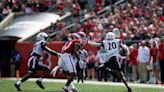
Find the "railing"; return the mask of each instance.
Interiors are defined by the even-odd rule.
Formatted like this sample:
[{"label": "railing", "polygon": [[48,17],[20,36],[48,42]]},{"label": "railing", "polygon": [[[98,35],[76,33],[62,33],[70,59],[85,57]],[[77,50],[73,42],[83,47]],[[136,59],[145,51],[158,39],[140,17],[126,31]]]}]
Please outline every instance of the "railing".
[{"label": "railing", "polygon": [[12,21],[14,17],[14,13],[9,13],[0,23],[0,31],[1,31]]}]

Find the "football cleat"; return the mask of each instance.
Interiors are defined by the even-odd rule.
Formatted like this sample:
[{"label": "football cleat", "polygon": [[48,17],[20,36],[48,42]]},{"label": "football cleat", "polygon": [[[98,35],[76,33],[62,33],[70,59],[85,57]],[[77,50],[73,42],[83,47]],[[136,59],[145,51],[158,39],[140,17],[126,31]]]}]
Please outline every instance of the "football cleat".
[{"label": "football cleat", "polygon": [[76,88],[72,88],[71,91],[74,92],[81,92]]},{"label": "football cleat", "polygon": [[132,92],[131,88],[128,88],[128,92]]},{"label": "football cleat", "polygon": [[40,88],[45,89],[41,81],[37,80],[36,83]]},{"label": "football cleat", "polygon": [[69,92],[69,90],[68,89],[64,89],[64,87],[61,92]]},{"label": "football cleat", "polygon": [[21,86],[15,83],[15,86],[18,91],[22,91],[20,87]]}]

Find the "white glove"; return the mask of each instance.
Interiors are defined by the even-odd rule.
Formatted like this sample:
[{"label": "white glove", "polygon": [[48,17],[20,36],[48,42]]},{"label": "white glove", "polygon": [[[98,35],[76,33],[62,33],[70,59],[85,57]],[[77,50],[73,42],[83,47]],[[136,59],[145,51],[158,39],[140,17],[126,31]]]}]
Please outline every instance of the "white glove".
[{"label": "white glove", "polygon": [[59,66],[56,66],[52,69],[51,73],[53,76],[54,78],[56,75],[57,71],[60,67]]}]

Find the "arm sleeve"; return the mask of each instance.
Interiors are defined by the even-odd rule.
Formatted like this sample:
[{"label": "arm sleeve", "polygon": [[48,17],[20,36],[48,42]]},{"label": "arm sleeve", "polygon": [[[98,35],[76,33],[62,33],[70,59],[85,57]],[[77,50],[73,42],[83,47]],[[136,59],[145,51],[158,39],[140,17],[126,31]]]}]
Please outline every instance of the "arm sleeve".
[{"label": "arm sleeve", "polygon": [[92,46],[98,47],[102,46],[102,43],[97,43],[92,41],[88,41],[88,45],[89,44]]},{"label": "arm sleeve", "polygon": [[126,46],[128,45],[120,44],[122,48],[126,51],[127,55],[131,54],[130,53],[129,48]]},{"label": "arm sleeve", "polygon": [[45,50],[47,52],[51,54],[56,56],[60,56],[61,55],[57,52],[53,50],[52,50],[45,45],[48,45],[44,42],[41,43],[41,48]]}]

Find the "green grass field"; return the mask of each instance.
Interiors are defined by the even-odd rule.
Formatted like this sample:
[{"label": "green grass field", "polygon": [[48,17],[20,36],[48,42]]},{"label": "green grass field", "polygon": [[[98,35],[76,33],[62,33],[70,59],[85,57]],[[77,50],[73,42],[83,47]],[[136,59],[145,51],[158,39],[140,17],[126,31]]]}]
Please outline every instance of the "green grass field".
[{"label": "green grass field", "polygon": [[[63,87],[64,83],[60,83],[48,82],[44,82],[44,86],[47,88],[43,90],[38,87],[35,83],[36,82],[31,81],[27,81],[22,85],[22,89],[23,91],[21,92],[61,92],[61,88]],[[113,86],[103,85],[99,85],[83,84],[75,84],[76,86],[80,91],[81,92],[127,92],[125,87],[121,86]],[[14,83],[17,81],[11,80],[1,80],[0,85],[0,92],[17,92],[17,91],[14,86]],[[133,92],[164,92],[164,89],[154,88],[146,88],[132,87]]]}]

